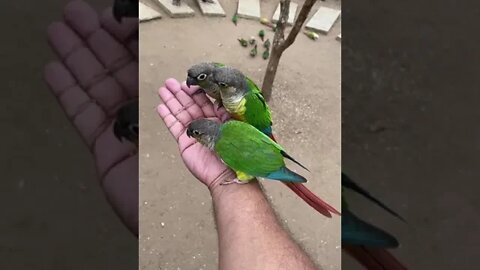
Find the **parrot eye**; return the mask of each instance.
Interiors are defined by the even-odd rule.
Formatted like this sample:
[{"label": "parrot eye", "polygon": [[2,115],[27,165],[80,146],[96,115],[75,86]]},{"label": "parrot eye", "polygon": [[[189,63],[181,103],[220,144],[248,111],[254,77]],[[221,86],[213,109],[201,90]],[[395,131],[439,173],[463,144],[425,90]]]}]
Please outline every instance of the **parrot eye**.
[{"label": "parrot eye", "polygon": [[220,82],[218,84],[223,87],[227,87],[228,85],[226,83]]},{"label": "parrot eye", "polygon": [[202,81],[206,79],[207,75],[203,73],[197,76],[198,81],[199,80]]},{"label": "parrot eye", "polygon": [[197,136],[200,135],[200,132],[196,130],[195,131],[194,129],[193,134]]}]

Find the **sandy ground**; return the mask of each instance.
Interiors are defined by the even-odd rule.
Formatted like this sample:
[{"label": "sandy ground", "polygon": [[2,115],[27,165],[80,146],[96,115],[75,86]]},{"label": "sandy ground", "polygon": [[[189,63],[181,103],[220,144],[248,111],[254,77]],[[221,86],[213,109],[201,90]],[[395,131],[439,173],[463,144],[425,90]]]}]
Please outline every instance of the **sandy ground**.
[{"label": "sandy ground", "polygon": [[[141,106],[140,207],[140,263],[141,269],[216,269],[218,252],[210,196],[206,188],[197,181],[185,168],[177,150],[177,146],[154,109],[160,102],[156,92],[168,77],[185,80],[187,68],[193,64],[204,61],[218,61],[239,68],[256,81],[261,83],[267,63],[259,56],[252,60],[248,55],[248,50],[239,46],[237,38],[255,36],[262,27],[257,21],[241,20],[236,28],[230,20],[235,8],[234,1],[222,1],[227,14],[227,18],[210,18],[201,16],[197,5],[187,1],[197,12],[194,18],[172,19],[167,16],[159,20],[140,24],[140,100]],[[305,174],[310,180],[307,186],[336,207],[340,209],[340,128],[341,124],[340,105],[340,78],[341,45],[335,38],[342,28],[339,21],[327,36],[323,36],[315,43],[300,33],[293,46],[286,51],[281,61],[270,106],[273,112],[274,128],[280,143],[311,170],[312,174]],[[322,269],[340,269],[340,218],[327,219],[317,213],[281,184],[264,181],[265,188],[283,222]],[[262,1],[262,16],[272,16],[277,1]],[[337,1],[324,4],[339,8]],[[315,5],[314,12],[318,9],[320,2]],[[273,32],[267,32],[272,41]]]},{"label": "sandy ground", "polygon": [[[0,182],[0,203],[2,207],[0,222],[0,269],[134,269],[137,264],[137,242],[113,212],[99,186],[92,158],[82,140],[68,120],[42,78],[43,66],[55,56],[47,43],[46,28],[50,22],[61,18],[63,6],[69,1],[2,1],[1,6],[3,23],[1,27],[3,35],[1,68],[3,84],[0,93],[0,120],[2,124],[2,143],[0,159],[2,178]],[[93,4],[99,11],[111,4],[111,0],[97,1]],[[29,19],[20,21],[18,16]]]}]

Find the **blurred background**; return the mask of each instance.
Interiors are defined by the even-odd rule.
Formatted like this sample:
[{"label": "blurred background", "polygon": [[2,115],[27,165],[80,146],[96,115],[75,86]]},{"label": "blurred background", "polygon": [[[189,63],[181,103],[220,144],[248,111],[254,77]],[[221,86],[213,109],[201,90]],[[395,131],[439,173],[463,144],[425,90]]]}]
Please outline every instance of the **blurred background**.
[{"label": "blurred background", "polygon": [[[434,5],[424,2],[388,1],[343,1],[342,57],[342,169],[353,179],[405,218],[408,224],[403,223],[359,196],[349,195],[350,207],[360,217],[386,230],[396,236],[402,247],[391,252],[410,269],[473,269],[478,263],[478,249],[480,241],[480,198],[478,194],[478,181],[480,174],[478,167],[478,141],[480,130],[476,124],[480,116],[478,106],[479,64],[480,56],[478,49],[479,38],[470,34],[478,29],[480,9],[475,1],[442,1]],[[347,269],[361,269],[347,256],[342,256],[342,268]]]},{"label": "blurred background", "polygon": [[[3,34],[0,67],[4,84],[0,93],[0,120],[2,124],[2,138],[4,142],[0,152],[0,169],[2,176],[0,182],[0,204],[2,208],[0,222],[0,269],[137,269],[137,240],[123,225],[106,200],[97,177],[94,163],[90,152],[66,116],[43,79],[43,66],[57,57],[47,42],[47,28],[50,23],[62,19],[64,5],[70,1],[5,1],[0,4],[0,12],[2,19],[1,29]],[[103,0],[88,0],[90,4],[99,12],[112,5],[113,1]]]}]

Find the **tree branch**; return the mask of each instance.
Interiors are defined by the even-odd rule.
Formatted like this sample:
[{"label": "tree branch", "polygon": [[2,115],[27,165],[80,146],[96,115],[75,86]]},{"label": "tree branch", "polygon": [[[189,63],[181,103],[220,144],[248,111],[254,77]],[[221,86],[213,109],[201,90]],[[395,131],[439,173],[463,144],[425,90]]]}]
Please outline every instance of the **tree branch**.
[{"label": "tree branch", "polygon": [[285,39],[284,38],[284,34],[286,26],[286,23],[288,19],[290,3],[290,0],[281,0],[280,3],[280,15],[276,25],[274,38],[273,43],[273,47],[280,46],[282,45]]},{"label": "tree branch", "polygon": [[266,100],[269,101],[272,92],[273,84],[281,57],[284,51],[293,43],[316,0],[305,0],[299,15],[295,21],[294,26],[286,40],[285,37],[285,30],[287,23],[289,14],[290,0],[280,0],[280,16],[276,25],[274,37],[272,44],[272,49],[269,62],[268,62],[262,86],[262,92]]},{"label": "tree branch", "polygon": [[295,22],[294,26],[288,36],[286,40],[281,44],[282,48],[281,47],[282,51],[288,48],[295,40],[297,36],[308,16],[312,8],[316,1],[317,0],[306,0],[302,7],[302,8]]}]

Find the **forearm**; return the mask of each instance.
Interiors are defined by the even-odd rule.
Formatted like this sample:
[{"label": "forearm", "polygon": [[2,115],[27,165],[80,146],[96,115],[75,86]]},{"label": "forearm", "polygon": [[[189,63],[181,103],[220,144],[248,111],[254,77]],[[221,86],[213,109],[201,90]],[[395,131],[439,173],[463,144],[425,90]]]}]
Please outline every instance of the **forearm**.
[{"label": "forearm", "polygon": [[218,186],[212,190],[212,194],[219,237],[219,269],[223,270],[244,269],[260,269],[264,270],[273,269],[314,269],[314,264],[279,224],[272,209],[256,181],[245,185],[234,184]]}]

